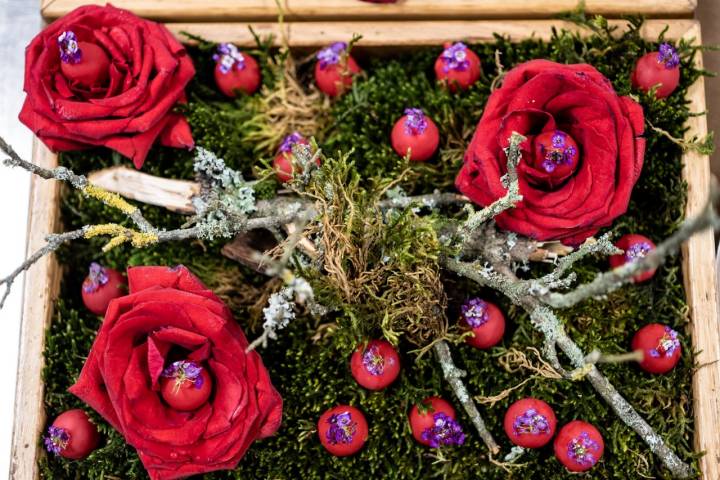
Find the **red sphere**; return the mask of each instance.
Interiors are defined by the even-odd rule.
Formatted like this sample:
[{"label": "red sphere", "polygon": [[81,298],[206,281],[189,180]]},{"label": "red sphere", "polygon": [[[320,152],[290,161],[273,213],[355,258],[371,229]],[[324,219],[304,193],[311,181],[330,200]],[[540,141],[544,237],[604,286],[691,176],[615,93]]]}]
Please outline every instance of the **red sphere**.
[{"label": "red sphere", "polygon": [[99,434],[95,425],[91,423],[86,413],[80,409],[73,409],[65,412],[58,416],[48,430],[48,434],[45,438],[45,444],[47,449],[65,458],[77,460],[85,458],[97,447],[99,440]]},{"label": "red sphere", "polygon": [[576,420],[569,423],[561,428],[554,442],[554,449],[556,458],[571,472],[581,472],[589,470],[599,461],[603,454],[604,450],[604,444],[602,436],[598,430],[592,425],[583,421]]},{"label": "red sphere", "polygon": [[347,90],[352,84],[355,75],[362,71],[353,57],[348,55],[345,61],[335,64],[327,65],[323,67],[320,62],[316,63],[314,72],[316,84],[320,90],[329,96],[334,97],[338,96]]},{"label": "red sphere", "polygon": [[405,113],[395,124],[391,133],[391,143],[393,148],[397,154],[403,157],[410,152],[410,160],[413,161],[423,162],[431,158],[435,153],[439,144],[439,132],[435,123],[418,109],[406,109]]},{"label": "red sphere", "polygon": [[670,95],[677,87],[679,83],[680,77],[679,61],[676,56],[677,54],[667,50],[670,46],[664,46],[660,48],[666,53],[666,57],[660,52],[652,52],[645,55],[638,60],[631,77],[631,82],[634,87],[646,92],[650,90],[653,86],[658,86],[655,93],[657,98],[664,98]]},{"label": "red sphere", "polygon": [[107,82],[109,75],[110,59],[106,52],[99,46],[91,43],[80,41],[78,47],[81,53],[80,61],[76,63],[61,61],[60,65],[63,75],[72,82],[76,83],[81,86],[88,89],[92,87],[102,86]]},{"label": "red sphere", "polygon": [[432,429],[435,425],[435,414],[442,413],[454,420],[456,419],[456,414],[455,410],[451,404],[445,400],[434,395],[423,400],[422,404],[428,408],[422,413],[416,404],[413,406],[409,415],[409,421],[412,433],[416,441],[426,446],[430,446],[430,441],[423,439],[423,433],[427,430]]},{"label": "red sphere", "polygon": [[505,319],[503,314],[499,308],[493,303],[478,298],[474,298],[467,301],[461,308],[461,323],[467,329],[472,331],[474,335],[466,337],[466,343],[478,349],[487,349],[496,345],[501,341],[505,331]]},{"label": "red sphere", "polygon": [[577,169],[579,162],[579,149],[575,140],[568,134],[560,130],[550,130],[538,134],[533,141],[534,155],[530,161],[533,168],[527,170],[530,183],[544,185],[554,188],[566,181]]},{"label": "red sphere", "polygon": [[636,332],[632,340],[631,346],[633,350],[642,350],[643,354],[643,359],[639,364],[644,371],[655,374],[663,374],[668,372],[676,366],[680,359],[682,352],[681,344],[678,339],[678,333],[669,327],[657,323],[653,323],[645,326]]},{"label": "red sphere", "polygon": [[352,375],[361,386],[370,390],[381,390],[387,387],[395,381],[399,375],[400,371],[400,359],[398,353],[390,343],[384,340],[372,340],[365,344],[359,345],[355,352],[351,356],[350,366]]},{"label": "red sphere", "polygon": [[324,412],[318,421],[317,429],[321,445],[332,455],[341,457],[353,455],[362,449],[368,437],[368,424],[362,412],[354,407],[346,405],[339,405]]},{"label": "red sphere", "polygon": [[256,92],[261,83],[261,73],[260,68],[256,60],[250,55],[245,53],[241,53],[243,61],[242,68],[237,68],[238,64],[235,64],[223,73],[224,67],[220,60],[217,62],[214,70],[214,75],[217,87],[226,96],[232,98],[237,97],[237,91],[250,95]]},{"label": "red sphere", "polygon": [[[309,145],[309,141],[297,132],[294,132],[284,138],[273,161],[273,167],[276,172],[277,177],[280,182],[285,183],[291,180],[294,174],[299,171],[299,165],[294,165],[292,149],[294,145],[298,144],[305,145]],[[320,166],[320,159],[318,158],[315,163]]]},{"label": "red sphere", "polygon": [[90,271],[88,276],[83,282],[81,291],[83,301],[88,310],[97,315],[104,315],[110,301],[126,294],[126,282],[125,278],[121,273],[114,269],[105,267],[93,262],[90,266]]},{"label": "red sphere", "polygon": [[527,448],[539,448],[549,443],[556,432],[557,420],[553,410],[546,402],[533,398],[524,398],[513,403],[508,409],[504,418],[504,429],[511,442],[516,445]]},{"label": "red sphere", "polygon": [[477,55],[463,44],[458,42],[454,44],[448,43],[444,44],[445,49],[437,59],[435,63],[434,68],[437,80],[448,87],[451,92],[455,92],[459,89],[465,90],[477,81],[481,75],[481,61]]},{"label": "red sphere", "polygon": [[[617,268],[629,262],[636,261],[644,257],[656,248],[655,244],[648,238],[644,236],[636,234],[628,234],[621,237],[614,245],[625,252],[622,254],[614,255],[609,257],[609,263],[612,268]],[[638,283],[646,281],[654,276],[656,269],[652,269],[637,275],[633,278],[634,283]]]},{"label": "red sphere", "polygon": [[203,367],[199,375],[200,380],[177,377],[171,377],[163,375],[160,380],[160,393],[167,404],[173,409],[181,411],[190,411],[195,410],[206,403],[212,392],[213,382],[206,368]]}]

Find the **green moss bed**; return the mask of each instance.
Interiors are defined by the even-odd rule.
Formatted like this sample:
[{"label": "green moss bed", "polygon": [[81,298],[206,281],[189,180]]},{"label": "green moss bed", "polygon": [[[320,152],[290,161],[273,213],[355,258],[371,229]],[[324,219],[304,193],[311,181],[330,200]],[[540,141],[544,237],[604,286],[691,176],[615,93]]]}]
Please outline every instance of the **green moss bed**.
[{"label": "green moss bed", "polygon": [[[234,471],[207,474],[206,479],[328,479],[523,478],[561,479],[570,476],[553,455],[551,446],[527,453],[521,461],[527,465],[507,472],[489,462],[486,450],[464,413],[457,409],[469,438],[463,446],[434,451],[417,444],[411,437],[406,415],[413,403],[433,393],[455,401],[432,354],[417,358],[413,346],[401,341],[403,371],[398,381],[386,390],[374,394],[359,387],[349,374],[349,344],[333,335],[313,339],[322,321],[300,316],[260,353],[284,402],[284,422],[276,436],[255,443]],[[683,124],[691,113],[684,98],[687,88],[703,73],[691,67],[694,48],[680,44],[682,77],[679,88],[665,101],[632,91],[629,79],[635,59],[659,45],[642,39],[638,33],[639,21],[632,20],[630,31],[613,39],[600,21],[592,24],[597,32],[585,39],[559,31],[548,43],[533,39],[517,43],[498,37],[494,42],[471,45],[483,61],[483,78],[468,91],[453,95],[435,85],[432,67],[441,47],[374,56],[359,48],[355,52],[366,74],[331,109],[330,121],[315,137],[326,152],[348,151],[361,178],[393,177],[407,165],[392,150],[389,141],[390,128],[406,107],[421,106],[438,124],[442,138],[460,141],[441,143],[441,154],[428,164],[413,167],[417,172],[402,185],[408,193],[430,192],[435,188],[450,189],[462,159],[462,142],[467,142],[479,119],[497,71],[494,59],[496,50],[505,69],[529,59],[544,58],[567,63],[588,62],[608,77],[620,95],[634,94],[644,106],[646,118],[675,137],[683,138]],[[186,265],[213,289],[221,290],[250,339],[260,334],[257,299],[268,289],[267,279],[219,254],[223,241],[164,244],[140,250],[122,246],[102,255],[102,239],[72,243],[58,253],[65,272],[52,324],[47,332],[44,405],[50,420],[68,408],[86,407],[66,390],[77,378],[102,319],[85,310],[79,292],[89,264],[93,259],[121,270],[134,265]],[[688,319],[679,258],[673,257],[648,283],[626,287],[599,301],[590,301],[559,313],[569,333],[583,349],[615,353],[628,351],[632,333],[649,322],[660,322],[684,332]],[[607,444],[604,458],[585,478],[609,479],[666,478],[668,473],[635,433],[617,419],[588,383],[536,378],[492,406],[481,405],[487,423],[506,453],[510,447],[501,425],[507,405],[528,394],[551,403],[561,424],[579,418],[599,427]],[[189,49],[199,73],[188,89],[189,104],[185,107],[197,144],[215,152],[252,179],[263,161],[271,160],[273,151],[259,151],[246,138],[257,103],[251,98],[224,100],[213,85],[209,45]],[[668,375],[649,376],[632,364],[602,365],[602,371],[683,459],[697,465],[692,443],[694,425],[691,398],[692,354],[688,335],[681,336],[684,355],[679,365]],[[617,234],[636,232],[658,240],[675,231],[683,217],[686,187],[681,178],[681,148],[648,128],[646,161],[627,213],[611,226]],[[521,382],[530,372],[508,373],[497,360],[512,347],[522,350],[542,343],[525,313],[495,294],[448,275],[442,278],[449,298],[448,319],[454,324],[461,301],[477,293],[497,302],[506,311],[508,327],[502,344],[485,352],[462,344],[452,347],[457,366],[469,372],[466,382],[472,395],[492,396]],[[40,460],[43,479],[148,478],[132,446],[92,411],[103,437],[100,447],[84,461],[70,461],[49,456]],[[335,458],[324,451],[312,430],[321,412],[341,402],[362,408],[370,425],[369,439],[363,450],[353,457]],[[67,189],[62,196],[62,216],[66,229],[113,221],[127,223],[122,215]],[[143,172],[173,178],[192,179],[192,154],[158,147],[150,153]],[[106,149],[62,154],[61,163],[80,173],[129,162]],[[184,219],[161,208],[142,206],[143,214],[158,227],[179,227]],[[604,259],[590,259],[576,268],[581,281],[608,267]],[[311,82],[311,64],[303,64],[299,71],[301,81]],[[275,51],[260,46],[254,53],[262,63]],[[373,325],[385,312],[362,312]],[[266,69],[263,81],[270,86],[276,78]],[[272,180],[265,183],[265,195],[277,186]],[[549,268],[539,264],[532,271],[539,273]]]}]

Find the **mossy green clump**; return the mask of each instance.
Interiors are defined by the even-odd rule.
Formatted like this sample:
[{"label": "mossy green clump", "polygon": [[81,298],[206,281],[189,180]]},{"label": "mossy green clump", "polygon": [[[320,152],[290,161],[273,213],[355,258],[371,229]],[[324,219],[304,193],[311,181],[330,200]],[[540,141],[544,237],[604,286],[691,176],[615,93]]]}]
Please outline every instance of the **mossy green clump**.
[{"label": "mossy green clump", "polygon": [[[522,460],[526,465],[507,472],[489,462],[487,452],[464,413],[458,412],[469,438],[464,446],[433,451],[414,443],[406,419],[411,404],[432,393],[454,400],[432,355],[417,356],[409,352],[417,347],[400,337],[404,371],[395,385],[373,394],[359,387],[350,376],[348,362],[351,346],[346,337],[325,327],[336,319],[298,318],[261,352],[274,384],[284,398],[284,425],[274,437],[255,443],[236,470],[205,475],[206,479],[348,479],[360,477],[398,479],[452,478],[538,478],[556,480],[569,476],[547,447],[527,453]],[[408,193],[427,193],[436,188],[449,189],[462,160],[463,149],[477,123],[497,72],[494,60],[497,51],[505,70],[528,59],[547,58],[561,62],[589,62],[607,76],[621,95],[632,94],[629,78],[635,59],[658,46],[639,37],[637,26],[614,40],[599,22],[597,34],[584,40],[561,31],[547,43],[532,39],[515,44],[498,37],[495,42],[471,46],[483,61],[483,78],[469,90],[453,96],[435,85],[431,66],[441,48],[428,48],[384,58],[366,58],[365,75],[350,92],[333,105],[328,128],[317,135],[325,152],[348,151],[361,188],[371,189],[370,181],[394,179],[409,166],[413,171],[399,185]],[[131,265],[184,263],[213,289],[221,289],[251,339],[259,334],[250,318],[256,314],[253,295],[261,293],[267,280],[220,256],[221,243],[195,242],[161,245],[138,251],[123,247],[101,255],[102,240],[76,242],[59,252],[65,270],[61,297],[47,335],[45,408],[50,419],[66,409],[83,405],[65,390],[76,380],[101,320],[86,311],[80,297],[80,285],[91,259],[121,269]],[[561,423],[580,418],[596,425],[605,437],[606,454],[587,478],[606,479],[667,478],[668,473],[636,434],[618,420],[587,382],[535,378],[492,405],[480,405],[488,426],[507,453],[510,446],[502,430],[503,413],[511,402],[529,394],[551,403]],[[632,332],[651,321],[667,324],[683,332],[687,317],[679,258],[673,258],[647,283],[623,288],[602,301],[590,301],[560,313],[570,335],[585,349],[614,353],[628,351]],[[602,370],[684,461],[693,462],[693,415],[690,395],[693,358],[686,353],[677,368],[665,376],[650,376],[629,364],[603,365]],[[463,300],[478,293],[501,306],[509,319],[504,344],[484,352],[460,344],[452,348],[456,364],[470,374],[464,379],[472,395],[491,397],[522,382],[531,372],[506,370],[505,354],[512,348],[523,351],[542,342],[524,312],[495,294],[448,274],[442,278],[448,305],[445,314],[453,325]],[[627,213],[612,226],[618,233],[638,232],[657,240],[674,231],[683,216],[685,200],[680,148],[660,133],[648,129],[645,165]],[[256,160],[242,123],[255,113],[252,97],[226,102],[215,93],[206,56],[210,50],[199,48],[192,51],[201,74],[188,91],[187,113],[198,144],[223,156],[230,166],[251,177]],[[134,451],[107,423],[95,416],[104,442],[87,460],[73,462],[49,457],[41,461],[43,479],[147,478]],[[369,441],[357,456],[339,459],[324,452],[312,430],[321,412],[341,402],[361,407],[370,425]],[[427,164],[408,166],[389,146],[389,131],[405,107],[421,106],[438,124],[443,140],[439,157]],[[690,113],[683,95],[700,73],[691,66],[692,49],[682,49],[682,81],[676,92],[664,101],[638,94],[648,119],[674,137],[683,137],[683,124]],[[63,217],[67,230],[99,222],[125,221],[122,216],[73,191],[63,195]],[[187,152],[158,148],[150,154],[144,172],[175,178],[191,178],[193,161]],[[125,161],[103,150],[61,155],[62,163],[82,173]],[[156,227],[178,227],[184,220],[161,209],[144,206],[142,211]],[[367,334],[380,335],[382,328],[373,315],[381,316],[388,307],[379,302],[366,309],[354,308],[372,328]],[[590,259],[575,268],[583,281],[607,267],[604,259]],[[413,249],[397,249],[408,253],[407,265],[413,265]],[[688,337],[682,336],[683,351],[692,351]],[[550,267],[535,265],[538,274]],[[407,227],[408,236],[418,231]]]}]

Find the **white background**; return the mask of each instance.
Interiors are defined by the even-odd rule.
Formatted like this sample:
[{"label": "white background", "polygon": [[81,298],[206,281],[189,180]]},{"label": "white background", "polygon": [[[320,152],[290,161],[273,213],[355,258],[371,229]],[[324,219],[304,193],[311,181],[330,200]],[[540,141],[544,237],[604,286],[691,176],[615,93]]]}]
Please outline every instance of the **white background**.
[{"label": "white background", "polygon": [[[0,0],[0,134],[24,159],[30,159],[32,139],[30,131],[16,120],[23,100],[22,83],[24,60],[24,48],[39,28],[38,0]],[[3,373],[0,388],[0,478],[8,478],[15,384],[19,338],[20,310],[23,288],[23,278],[17,280],[4,308],[0,312],[0,369]],[[29,196],[29,173],[0,166],[0,277],[4,277],[21,263],[24,257]]]}]

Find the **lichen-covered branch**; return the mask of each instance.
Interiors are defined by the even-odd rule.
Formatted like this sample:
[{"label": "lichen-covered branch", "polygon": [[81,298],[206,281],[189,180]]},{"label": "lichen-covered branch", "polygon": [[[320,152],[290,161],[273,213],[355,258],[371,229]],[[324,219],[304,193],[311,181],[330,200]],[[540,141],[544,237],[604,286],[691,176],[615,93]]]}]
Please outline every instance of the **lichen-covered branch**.
[{"label": "lichen-covered branch", "polygon": [[437,191],[432,193],[413,196],[399,196],[394,198],[390,198],[379,202],[378,207],[384,210],[392,208],[405,208],[414,205],[431,208],[437,208],[443,206],[457,204],[464,204],[471,201],[463,195],[455,193],[448,193]]},{"label": "lichen-covered branch", "polygon": [[434,343],[433,348],[443,371],[444,377],[450,385],[458,400],[465,410],[482,439],[492,454],[497,454],[500,450],[500,448],[490,432],[488,430],[483,419],[472,398],[469,394],[462,380],[466,373],[460,369],[454,364],[448,344],[442,340]]}]

